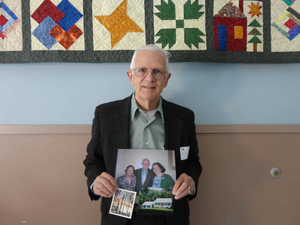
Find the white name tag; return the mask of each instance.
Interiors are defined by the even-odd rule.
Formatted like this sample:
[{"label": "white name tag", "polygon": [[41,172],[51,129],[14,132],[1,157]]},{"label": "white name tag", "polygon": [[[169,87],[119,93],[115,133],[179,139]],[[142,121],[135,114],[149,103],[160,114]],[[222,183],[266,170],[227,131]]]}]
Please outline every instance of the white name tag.
[{"label": "white name tag", "polygon": [[181,160],[186,160],[188,158],[189,150],[190,147],[188,146],[186,147],[180,147],[180,154]]}]

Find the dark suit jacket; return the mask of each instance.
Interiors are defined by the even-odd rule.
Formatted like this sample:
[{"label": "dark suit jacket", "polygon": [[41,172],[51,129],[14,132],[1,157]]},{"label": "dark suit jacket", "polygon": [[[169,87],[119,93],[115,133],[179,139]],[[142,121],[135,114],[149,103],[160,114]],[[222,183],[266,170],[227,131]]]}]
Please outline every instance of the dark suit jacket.
[{"label": "dark suit jacket", "polygon": [[[135,191],[138,192],[143,184],[142,183],[141,174],[142,176],[142,170],[144,169],[140,168],[142,169],[138,169],[134,171],[134,173],[136,177],[136,182]],[[144,183],[144,186],[152,186],[153,178],[155,175],[153,171],[149,169],[148,170],[147,176]]]},{"label": "dark suit jacket", "polygon": [[[104,171],[114,176],[115,174],[117,154],[118,149],[126,149],[130,148],[130,126],[131,96],[122,100],[106,103],[96,107],[92,128],[92,136],[87,148],[87,155],[84,161],[85,171],[90,198],[97,201],[100,197],[91,192],[90,187],[93,181]],[[197,188],[198,180],[202,170],[198,155],[198,145],[196,137],[194,119],[194,114],[191,110],[169,102],[163,99],[162,105],[164,113],[165,131],[165,149],[174,150],[176,159],[176,175],[177,179],[183,172],[192,177]],[[187,196],[179,200],[175,200],[174,205],[174,216],[167,217],[169,224],[174,225],[184,225],[189,224],[189,210],[188,201],[194,198],[197,193],[196,189],[196,194]],[[126,224],[127,219],[109,214],[109,210],[111,202],[111,198],[102,198],[101,210],[102,214],[102,225],[117,225]],[[189,153],[187,160],[181,160],[180,155],[180,147],[190,146]],[[148,215],[139,223],[143,225],[145,220],[150,221],[151,219]]]}]

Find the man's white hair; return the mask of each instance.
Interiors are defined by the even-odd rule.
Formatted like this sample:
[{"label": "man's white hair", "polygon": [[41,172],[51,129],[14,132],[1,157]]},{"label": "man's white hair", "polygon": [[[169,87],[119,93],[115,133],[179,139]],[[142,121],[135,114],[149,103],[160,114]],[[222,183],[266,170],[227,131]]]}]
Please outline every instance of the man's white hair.
[{"label": "man's white hair", "polygon": [[142,46],[136,49],[133,54],[130,66],[130,69],[134,69],[134,63],[137,53],[143,50],[147,50],[156,51],[161,53],[165,56],[166,62],[166,72],[169,72],[169,59],[171,55],[168,51],[157,46],[152,44],[147,45],[143,46]]}]

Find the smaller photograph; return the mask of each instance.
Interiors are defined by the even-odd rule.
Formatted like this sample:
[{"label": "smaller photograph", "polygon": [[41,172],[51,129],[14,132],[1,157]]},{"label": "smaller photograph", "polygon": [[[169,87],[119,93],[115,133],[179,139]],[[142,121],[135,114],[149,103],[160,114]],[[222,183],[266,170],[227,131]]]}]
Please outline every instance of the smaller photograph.
[{"label": "smaller photograph", "polygon": [[124,217],[128,219],[131,219],[133,210],[134,208],[135,200],[136,196],[136,192],[130,191],[123,189],[118,189],[114,196],[113,197],[109,213],[117,216]]}]

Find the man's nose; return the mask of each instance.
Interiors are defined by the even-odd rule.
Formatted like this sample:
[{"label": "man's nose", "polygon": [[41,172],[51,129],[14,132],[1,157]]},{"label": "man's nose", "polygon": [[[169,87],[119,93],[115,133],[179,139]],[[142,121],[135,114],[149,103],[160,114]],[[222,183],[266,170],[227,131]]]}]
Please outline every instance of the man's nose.
[{"label": "man's nose", "polygon": [[152,69],[148,69],[145,79],[148,80],[152,80],[150,81],[155,80],[153,70]]}]

